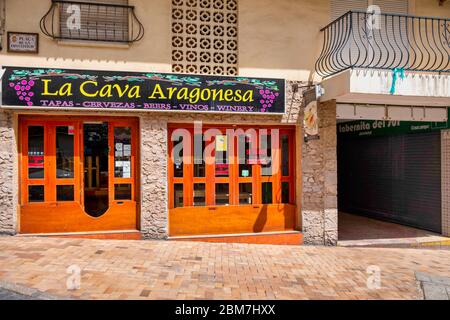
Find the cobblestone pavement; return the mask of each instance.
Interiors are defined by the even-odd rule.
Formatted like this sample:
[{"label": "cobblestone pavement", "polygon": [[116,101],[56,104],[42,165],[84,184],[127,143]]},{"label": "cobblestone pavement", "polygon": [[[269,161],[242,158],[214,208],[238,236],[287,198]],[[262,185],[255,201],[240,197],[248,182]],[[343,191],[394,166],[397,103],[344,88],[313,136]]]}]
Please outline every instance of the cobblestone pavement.
[{"label": "cobblestone pavement", "polygon": [[28,296],[24,295],[8,290],[0,288],[0,300],[28,300],[31,298]]},{"label": "cobblestone pavement", "polygon": [[[422,294],[415,273],[420,272],[443,277],[450,277],[450,250],[322,247],[257,245],[160,241],[128,241],[7,237],[0,237],[0,281],[11,283],[36,289],[51,295],[87,299],[422,299]],[[77,287],[77,268],[81,270],[79,290],[67,290],[67,284]],[[377,289],[376,271],[379,267],[381,287]]]}]

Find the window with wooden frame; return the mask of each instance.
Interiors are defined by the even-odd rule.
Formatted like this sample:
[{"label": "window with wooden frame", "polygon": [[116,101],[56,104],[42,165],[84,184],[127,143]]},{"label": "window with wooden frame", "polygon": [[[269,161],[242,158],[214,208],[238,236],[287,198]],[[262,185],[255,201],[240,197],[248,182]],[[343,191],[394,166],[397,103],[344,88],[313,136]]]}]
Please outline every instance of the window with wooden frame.
[{"label": "window with wooden frame", "polygon": [[288,127],[260,127],[256,128],[244,127],[203,127],[202,132],[195,132],[192,125],[169,125],[168,171],[169,179],[169,209],[186,207],[221,206],[247,206],[265,204],[295,204],[295,129]]},{"label": "window with wooden frame", "polygon": [[[69,202],[77,202],[82,204],[88,214],[95,216],[101,216],[108,207],[116,202],[134,201],[136,197],[136,182],[137,126],[134,122],[117,120],[104,122],[100,121],[66,120],[32,120],[28,119],[21,121],[21,148],[22,152],[21,163],[21,201],[24,205],[40,203]],[[104,204],[105,210],[93,210],[97,213],[89,212],[89,195],[91,191],[95,196],[96,206],[100,202],[98,198],[100,194],[105,194],[106,203]]]}]

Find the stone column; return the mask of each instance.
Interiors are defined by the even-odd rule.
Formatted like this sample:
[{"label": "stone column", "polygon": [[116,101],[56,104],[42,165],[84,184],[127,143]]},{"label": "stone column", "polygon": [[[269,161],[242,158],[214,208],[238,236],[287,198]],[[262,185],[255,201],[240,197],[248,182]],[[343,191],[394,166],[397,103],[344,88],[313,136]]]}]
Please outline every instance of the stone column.
[{"label": "stone column", "polygon": [[168,235],[168,211],[167,188],[167,121],[155,115],[145,115],[141,117],[140,129],[141,131],[141,212],[141,231],[143,239],[165,239]]},{"label": "stone column", "polygon": [[16,211],[17,207],[16,186],[14,185],[17,181],[14,176],[15,176],[15,139],[12,114],[12,112],[0,110],[0,193],[0,234],[7,234],[12,235],[16,233]]},{"label": "stone column", "polygon": [[318,104],[318,110],[319,132],[320,139],[303,142],[302,153],[302,226],[305,244],[320,245],[337,245],[337,170],[336,129],[336,104],[334,100]]},{"label": "stone column", "polygon": [[450,236],[450,130],[442,130],[441,133],[441,178],[442,208],[442,234],[445,236]]}]

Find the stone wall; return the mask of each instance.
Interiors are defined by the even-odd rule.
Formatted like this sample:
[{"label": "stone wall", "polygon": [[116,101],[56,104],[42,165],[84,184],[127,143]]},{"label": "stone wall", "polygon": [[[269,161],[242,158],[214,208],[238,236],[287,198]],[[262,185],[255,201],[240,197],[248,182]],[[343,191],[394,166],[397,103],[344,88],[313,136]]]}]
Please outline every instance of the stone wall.
[{"label": "stone wall", "polygon": [[15,160],[15,139],[13,125],[13,118],[12,113],[0,110],[0,234],[16,234],[16,191],[17,189],[15,175],[16,171]]},{"label": "stone wall", "polygon": [[158,117],[146,116],[141,118],[140,126],[141,128],[141,191],[141,229],[143,238],[152,239],[163,239],[167,237],[167,165],[166,161],[167,155],[167,122]]},{"label": "stone wall", "polygon": [[325,245],[336,245],[337,241],[337,165],[336,142],[336,105],[335,101],[329,101],[318,105],[319,133],[320,139],[304,142],[302,148],[302,169],[303,173],[302,196],[302,221],[304,240],[304,244]]}]

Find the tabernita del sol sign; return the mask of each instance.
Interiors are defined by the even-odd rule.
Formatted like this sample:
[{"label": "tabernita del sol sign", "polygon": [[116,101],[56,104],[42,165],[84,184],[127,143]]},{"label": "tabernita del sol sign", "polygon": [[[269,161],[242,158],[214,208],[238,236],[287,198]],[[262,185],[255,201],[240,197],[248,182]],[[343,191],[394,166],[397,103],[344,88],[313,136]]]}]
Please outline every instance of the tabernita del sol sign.
[{"label": "tabernita del sol sign", "polygon": [[6,67],[5,73],[2,79],[2,105],[29,108],[57,108],[112,109],[204,112],[245,113],[285,113],[285,81],[280,79],[264,79],[241,77],[216,77],[212,76],[152,73],[120,72],[38,68]]}]

